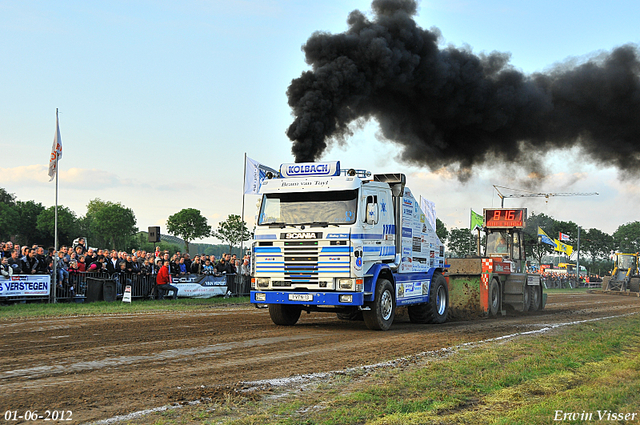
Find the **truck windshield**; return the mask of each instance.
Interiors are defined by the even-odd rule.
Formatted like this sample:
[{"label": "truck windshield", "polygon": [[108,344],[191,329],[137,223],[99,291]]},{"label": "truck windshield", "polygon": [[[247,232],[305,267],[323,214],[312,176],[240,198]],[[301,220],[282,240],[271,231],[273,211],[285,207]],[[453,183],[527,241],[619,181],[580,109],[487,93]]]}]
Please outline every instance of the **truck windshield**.
[{"label": "truck windshield", "polygon": [[280,224],[296,225],[301,224],[354,224],[357,213],[357,190],[347,190],[343,191],[315,192],[280,193],[264,194],[258,222],[259,225]]}]

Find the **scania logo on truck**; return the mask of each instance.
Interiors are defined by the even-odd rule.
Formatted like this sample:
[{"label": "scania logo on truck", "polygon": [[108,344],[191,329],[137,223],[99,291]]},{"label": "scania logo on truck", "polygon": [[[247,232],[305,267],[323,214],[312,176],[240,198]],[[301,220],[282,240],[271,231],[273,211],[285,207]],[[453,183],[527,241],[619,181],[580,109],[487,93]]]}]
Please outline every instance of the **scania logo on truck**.
[{"label": "scania logo on truck", "polygon": [[321,233],[313,232],[290,232],[288,233],[282,233],[281,235],[281,239],[311,239],[322,238],[322,234]]}]

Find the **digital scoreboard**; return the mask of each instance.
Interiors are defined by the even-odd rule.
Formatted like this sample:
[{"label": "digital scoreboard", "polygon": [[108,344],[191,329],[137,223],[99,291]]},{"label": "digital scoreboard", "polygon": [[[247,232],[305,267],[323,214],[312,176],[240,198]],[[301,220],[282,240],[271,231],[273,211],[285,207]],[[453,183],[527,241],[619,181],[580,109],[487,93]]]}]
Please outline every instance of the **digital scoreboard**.
[{"label": "digital scoreboard", "polygon": [[501,208],[497,209],[484,209],[484,222],[486,228],[525,228],[526,212],[526,208],[509,209],[507,208]]}]

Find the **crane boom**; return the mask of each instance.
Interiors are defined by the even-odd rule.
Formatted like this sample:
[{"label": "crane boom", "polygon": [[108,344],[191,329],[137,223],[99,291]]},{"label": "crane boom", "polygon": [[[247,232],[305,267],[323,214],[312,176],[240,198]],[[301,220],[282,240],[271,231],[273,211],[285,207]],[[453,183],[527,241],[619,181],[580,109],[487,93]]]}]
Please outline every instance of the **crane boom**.
[{"label": "crane boom", "polygon": [[[514,198],[537,197],[542,197],[546,198],[558,196],[590,196],[599,195],[599,192],[594,192],[584,193],[586,192],[577,193],[561,192],[563,193],[541,192],[536,192],[520,189],[515,189],[497,185],[492,185],[501,199],[501,207],[504,207],[504,198]],[[509,190],[513,191],[524,192],[526,193],[504,194],[498,189],[500,188]]]}]

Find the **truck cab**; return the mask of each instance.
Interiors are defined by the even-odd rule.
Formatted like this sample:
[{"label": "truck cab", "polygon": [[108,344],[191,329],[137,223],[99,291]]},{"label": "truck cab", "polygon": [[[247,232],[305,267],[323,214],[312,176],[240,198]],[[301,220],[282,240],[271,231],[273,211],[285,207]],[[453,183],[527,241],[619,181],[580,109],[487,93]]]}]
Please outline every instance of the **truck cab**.
[{"label": "truck cab", "polygon": [[[375,175],[363,170],[341,170],[339,162],[283,164],[278,175],[262,182],[254,240],[252,245],[253,261],[251,302],[268,305],[272,320],[279,325],[296,324],[301,311],[335,312],[341,317],[363,317],[368,328],[385,330],[392,324],[396,305],[427,305],[432,297],[438,298],[440,306],[435,315],[437,320],[446,321],[447,294],[441,291],[430,298],[431,283],[435,276],[443,286],[444,249],[405,183],[406,177],[401,174],[385,174]],[[422,314],[424,320],[432,320],[433,314]],[[421,309],[413,306],[414,313]]]}]

